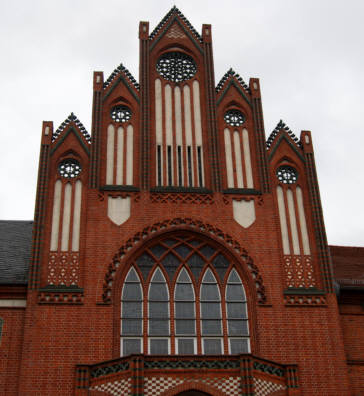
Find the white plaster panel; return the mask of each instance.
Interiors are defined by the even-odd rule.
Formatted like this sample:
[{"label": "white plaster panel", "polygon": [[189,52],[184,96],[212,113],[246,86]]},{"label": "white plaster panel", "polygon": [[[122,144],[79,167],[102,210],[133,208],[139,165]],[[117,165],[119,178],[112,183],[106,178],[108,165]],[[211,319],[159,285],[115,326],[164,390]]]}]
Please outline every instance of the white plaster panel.
[{"label": "white plaster panel", "polygon": [[69,246],[70,228],[71,207],[72,197],[72,187],[71,183],[67,183],[65,186],[64,199],[63,216],[62,223],[62,227],[61,250],[63,251],[68,251]]},{"label": "white plaster panel", "polygon": [[239,201],[233,200],[233,213],[235,221],[237,221],[242,227],[247,228],[254,223],[256,219],[255,208],[255,204],[254,200],[247,201],[241,200],[243,201]]},{"label": "white plaster panel", "polygon": [[108,196],[108,216],[116,225],[120,225],[127,221],[130,216],[131,205],[130,202],[130,197],[123,198],[119,197],[114,197]]},{"label": "white plaster panel", "polygon": [[130,125],[127,128],[127,147],[126,158],[127,156],[126,163],[126,184],[129,185],[133,185],[133,127],[134,126]]},{"label": "white plaster panel", "polygon": [[123,179],[124,151],[124,129],[120,126],[117,131],[117,154],[116,175],[116,184],[118,185],[122,185],[123,183]]},{"label": "white plaster panel", "polygon": [[238,131],[234,131],[233,138],[234,136],[234,147],[235,161],[236,167],[237,183],[237,187],[240,188],[244,188],[243,177],[242,168],[241,149],[240,140],[240,136]]},{"label": "white plaster panel", "polygon": [[243,144],[244,156],[245,164],[246,176],[246,180],[247,188],[253,188],[253,183],[252,168],[250,150],[249,137],[247,129],[243,129]]},{"label": "white plaster panel", "polygon": [[310,249],[309,240],[305,215],[303,201],[303,196],[302,191],[300,187],[297,187],[296,190],[297,201],[299,216],[301,233],[303,249],[305,255],[310,255]]},{"label": "white plaster panel", "polygon": [[182,145],[182,124],[181,103],[181,93],[180,89],[177,85],[174,89],[175,103],[175,117],[176,137],[176,144],[178,145]]},{"label": "white plaster panel", "polygon": [[28,302],[24,299],[0,299],[0,307],[3,308],[21,308],[26,307],[26,302]]},{"label": "white plaster panel", "polygon": [[227,184],[228,188],[234,188],[233,166],[232,161],[232,155],[231,140],[230,133],[229,129],[225,128],[224,132],[225,148],[226,165],[227,177]]},{"label": "white plaster panel", "polygon": [[287,189],[287,200],[289,216],[290,225],[292,238],[293,251],[296,255],[300,254],[300,250],[298,233],[296,217],[293,194],[291,189]]},{"label": "white plaster panel", "polygon": [[107,151],[106,172],[106,184],[111,185],[113,184],[114,156],[114,136],[115,132],[114,130],[114,126],[110,124],[108,127],[107,132]]},{"label": "white plaster panel", "polygon": [[155,107],[156,129],[156,143],[158,144],[162,144],[162,94],[161,81],[157,78],[155,81],[155,103],[156,109]]},{"label": "white plaster panel", "polygon": [[282,187],[278,186],[277,189],[277,199],[279,212],[280,222],[281,234],[282,238],[283,252],[286,255],[290,254],[290,251],[289,240],[287,223],[285,205],[284,199],[284,195]]},{"label": "white plaster panel", "polygon": [[199,84],[197,80],[196,79],[193,83],[193,99],[194,111],[195,133],[195,137],[196,145],[201,146],[202,146],[202,131],[201,116],[200,99]]},{"label": "white plaster panel", "polygon": [[60,209],[62,190],[62,184],[61,180],[57,180],[55,184],[54,192],[53,207],[52,225],[51,236],[50,251],[56,251],[58,248],[59,225],[60,221]]},{"label": "white plaster panel", "polygon": [[82,183],[79,179],[75,184],[74,210],[73,219],[72,243],[72,251],[79,251],[80,230],[81,212],[82,190]]}]

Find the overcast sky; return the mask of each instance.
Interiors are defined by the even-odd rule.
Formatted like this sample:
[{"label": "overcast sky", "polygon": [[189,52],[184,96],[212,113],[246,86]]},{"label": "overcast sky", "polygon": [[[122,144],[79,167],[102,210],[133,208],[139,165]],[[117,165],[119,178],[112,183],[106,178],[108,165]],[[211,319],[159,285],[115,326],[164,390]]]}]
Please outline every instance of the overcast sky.
[{"label": "overcast sky", "polygon": [[[230,66],[248,83],[250,77],[260,77],[267,138],[281,118],[298,137],[301,130],[312,130],[324,214],[329,244],[364,246],[364,225],[363,204],[364,184],[363,161],[364,134],[362,117],[364,113],[364,1],[312,0],[232,0],[216,1],[184,0],[176,5],[200,33],[203,23],[211,23],[214,43],[215,77],[216,84]],[[90,132],[91,121],[92,75],[94,70],[104,71],[105,80],[121,61],[138,80],[138,25],[140,20],[150,21],[150,32],[175,3],[170,1],[78,0],[69,1],[43,0],[2,0],[0,18],[0,87],[0,166],[2,177],[0,200],[0,219],[33,219],[41,127],[42,120],[52,120],[56,129],[72,110]]]}]

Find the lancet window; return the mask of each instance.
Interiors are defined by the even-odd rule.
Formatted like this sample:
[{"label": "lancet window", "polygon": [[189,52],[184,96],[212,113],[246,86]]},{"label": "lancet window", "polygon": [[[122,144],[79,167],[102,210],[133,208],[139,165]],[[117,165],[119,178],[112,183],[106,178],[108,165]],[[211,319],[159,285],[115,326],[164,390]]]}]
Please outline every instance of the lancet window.
[{"label": "lancet window", "polygon": [[148,246],[133,262],[121,287],[121,355],[125,356],[133,353],[190,355],[195,354],[229,354],[250,353],[248,314],[246,295],[240,275],[232,260],[227,258],[220,248],[201,238],[187,233],[182,233],[171,237],[167,237]]}]

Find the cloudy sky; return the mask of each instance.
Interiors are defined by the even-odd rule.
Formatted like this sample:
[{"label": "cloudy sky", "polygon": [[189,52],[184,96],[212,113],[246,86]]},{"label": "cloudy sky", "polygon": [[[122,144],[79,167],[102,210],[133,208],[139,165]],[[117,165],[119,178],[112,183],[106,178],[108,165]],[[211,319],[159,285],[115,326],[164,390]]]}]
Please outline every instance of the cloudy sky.
[{"label": "cloudy sky", "polygon": [[[267,137],[282,118],[298,136],[302,129],[312,131],[324,213],[329,244],[364,246],[364,224],[363,205],[364,183],[363,162],[364,134],[361,117],[364,113],[364,2],[352,0],[343,1],[335,0],[228,0],[220,1],[184,0],[176,5],[200,33],[202,23],[211,23],[214,42],[215,76],[216,84],[228,68],[232,67],[248,82],[250,77],[259,77],[261,82],[266,133]],[[151,31],[175,3],[167,0],[142,1],[108,0],[33,0],[3,1],[0,16],[0,84],[2,92],[0,96],[0,166],[2,177],[0,200],[0,219],[33,219],[41,126],[42,120],[52,120],[56,129],[72,110],[90,131],[91,124],[92,74],[94,70],[103,70],[105,79],[121,61],[138,80],[138,25],[140,20],[149,21]]]}]

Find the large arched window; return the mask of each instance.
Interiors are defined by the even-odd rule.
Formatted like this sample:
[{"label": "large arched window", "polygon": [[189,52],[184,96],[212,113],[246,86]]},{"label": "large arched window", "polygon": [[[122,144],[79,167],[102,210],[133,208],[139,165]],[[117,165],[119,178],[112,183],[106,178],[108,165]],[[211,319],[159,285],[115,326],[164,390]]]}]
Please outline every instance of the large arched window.
[{"label": "large arched window", "polygon": [[186,232],[181,232],[172,236],[169,235],[147,246],[143,252],[133,261],[123,283],[121,293],[121,355],[125,356],[134,353],[159,354],[229,354],[249,353],[250,349],[247,304],[246,296],[242,281],[235,264],[221,249],[205,238]]}]

